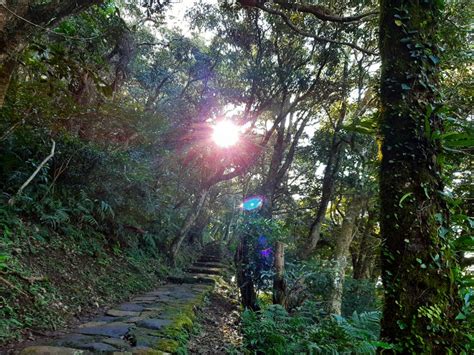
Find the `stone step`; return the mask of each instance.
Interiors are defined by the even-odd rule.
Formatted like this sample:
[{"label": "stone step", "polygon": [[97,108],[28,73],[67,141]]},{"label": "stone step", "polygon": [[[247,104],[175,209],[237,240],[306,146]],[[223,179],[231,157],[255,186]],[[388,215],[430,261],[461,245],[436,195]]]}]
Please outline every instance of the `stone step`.
[{"label": "stone step", "polygon": [[189,268],[186,271],[193,274],[203,274],[216,275],[220,275],[223,273],[223,269],[221,268],[200,267],[199,267],[194,266]]},{"label": "stone step", "polygon": [[220,262],[223,260],[219,257],[215,256],[202,255],[198,260],[198,262]]},{"label": "stone step", "polygon": [[228,266],[220,262],[198,262],[200,261],[196,262],[191,266],[196,267],[201,267],[208,268],[206,267],[217,268],[226,269],[227,267]]},{"label": "stone step", "polygon": [[32,346],[25,349],[20,353],[23,355],[33,354],[37,355],[41,354],[48,355],[78,355],[93,354],[88,351],[71,348],[60,347],[46,346]]},{"label": "stone step", "polygon": [[215,284],[215,280],[211,278],[210,278],[208,274],[189,274],[191,275],[177,276],[169,276],[167,279],[169,282],[177,284],[206,284],[213,285]]}]

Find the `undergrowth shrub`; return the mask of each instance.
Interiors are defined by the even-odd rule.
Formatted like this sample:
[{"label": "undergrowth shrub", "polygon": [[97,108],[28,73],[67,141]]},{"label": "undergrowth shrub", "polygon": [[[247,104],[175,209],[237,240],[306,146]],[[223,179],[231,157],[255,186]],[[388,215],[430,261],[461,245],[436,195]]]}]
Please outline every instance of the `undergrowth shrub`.
[{"label": "undergrowth shrub", "polygon": [[242,317],[245,348],[257,354],[338,354],[350,353],[361,354],[375,354],[377,347],[390,348],[390,345],[379,341],[381,312],[366,312],[360,313],[354,312],[351,317],[329,316],[313,302],[307,302],[296,312],[290,315],[281,305],[270,305],[258,312],[248,310],[244,311]]},{"label": "undergrowth shrub", "polygon": [[[154,168],[156,147],[130,147],[126,150],[57,132],[52,135],[56,142],[56,153],[20,195],[14,195],[50,151],[51,143],[48,138],[52,133],[24,125],[5,137],[0,143],[0,269],[2,279],[0,283],[0,344],[21,337],[26,328],[54,329],[63,325],[64,320],[92,308],[124,298],[131,294],[149,289],[171,271],[164,256],[169,241],[180,227],[184,213],[170,203],[177,195],[175,187],[170,181],[158,182]],[[180,256],[187,265],[197,252],[183,248],[186,258]],[[0,130],[8,126],[0,118]],[[174,180],[173,174],[169,171],[169,179]],[[13,196],[15,203],[8,203]]]},{"label": "undergrowth shrub", "polygon": [[341,311],[344,316],[349,316],[355,312],[359,313],[366,312],[375,311],[381,308],[381,298],[377,294],[377,289],[374,281],[362,279],[355,279],[347,277],[344,282],[344,287],[342,301],[342,307]]},{"label": "undergrowth shrub", "polygon": [[[294,308],[300,306],[304,300],[308,300],[319,303],[323,308],[327,308],[328,301],[333,282],[336,269],[331,261],[323,261],[300,262],[288,262],[285,264],[286,270],[286,277],[289,291],[290,311]],[[354,279],[351,277],[345,277],[342,302],[342,314],[345,316],[350,316],[355,312],[359,313],[375,311],[380,309],[382,300],[377,288],[375,281],[364,279]]]}]

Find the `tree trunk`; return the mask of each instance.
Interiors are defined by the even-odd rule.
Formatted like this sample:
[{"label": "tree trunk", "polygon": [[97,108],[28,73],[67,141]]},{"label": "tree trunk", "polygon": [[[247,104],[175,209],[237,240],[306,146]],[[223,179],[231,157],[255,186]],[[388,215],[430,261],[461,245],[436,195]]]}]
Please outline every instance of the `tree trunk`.
[{"label": "tree trunk", "polygon": [[78,13],[92,5],[104,2],[100,0],[68,0],[43,2],[31,0],[2,0],[0,3],[0,108],[3,106],[10,81],[12,73],[15,71],[17,63],[17,56],[25,47],[28,43],[29,38],[36,32],[41,31],[45,31],[45,28],[51,28],[67,16]]},{"label": "tree trunk", "polygon": [[199,214],[204,204],[209,191],[208,189],[202,189],[198,195],[192,207],[187,214],[182,226],[178,234],[173,241],[170,250],[170,258],[173,264],[175,264],[177,255],[181,245]]},{"label": "tree trunk", "polygon": [[263,205],[260,212],[261,216],[268,219],[272,218],[273,214],[275,194],[277,188],[282,181],[278,178],[278,174],[281,163],[282,164],[284,152],[286,144],[284,139],[286,119],[283,119],[278,126],[276,131],[277,135],[272,151],[272,155],[269,168],[266,174],[260,193],[264,198]]},{"label": "tree trunk", "polygon": [[234,207],[226,214],[225,218],[226,222],[222,238],[223,242],[228,244],[230,242],[231,238],[231,232],[232,226],[234,219],[235,207]]},{"label": "tree trunk", "polygon": [[273,303],[283,305],[286,309],[286,302],[287,288],[286,281],[284,275],[284,244],[281,242],[276,242],[274,262],[275,272],[274,280],[273,285]]},{"label": "tree trunk", "polygon": [[336,178],[339,168],[343,141],[339,138],[339,133],[342,128],[343,123],[346,117],[347,110],[348,88],[349,68],[347,58],[344,65],[342,80],[342,89],[341,96],[342,102],[338,117],[334,125],[334,133],[332,139],[328,160],[324,174],[322,188],[321,200],[316,215],[316,217],[310,227],[309,235],[309,239],[304,248],[300,254],[301,258],[308,259],[314,251],[320,238],[322,225],[324,223],[328,205],[332,197]]},{"label": "tree trunk", "polygon": [[254,285],[250,268],[249,241],[249,235],[243,234],[240,239],[240,242],[238,246],[236,251],[234,260],[236,267],[236,273],[237,285],[240,291],[242,304],[244,307],[255,311],[259,309],[257,304],[257,300],[256,293]]},{"label": "tree trunk", "polygon": [[315,219],[311,225],[309,235],[309,240],[300,254],[302,259],[308,259],[314,251],[320,238],[322,225],[325,221],[326,213],[328,205],[332,197],[337,173],[339,169],[341,146],[342,143],[337,136],[337,132],[335,132],[323,178],[321,198]]},{"label": "tree trunk", "polygon": [[358,251],[358,257],[357,261],[353,262],[353,279],[358,280],[368,280],[373,279],[373,275],[376,262],[376,254],[374,250],[374,246],[372,245],[375,241],[371,235],[363,235],[360,247]]},{"label": "tree trunk", "polygon": [[201,209],[200,213],[196,218],[188,233],[189,238],[189,242],[193,245],[200,246],[200,247],[204,246],[204,232],[210,221],[210,216],[207,209]]},{"label": "tree trunk", "polygon": [[329,309],[330,313],[340,315],[341,311],[342,300],[345,272],[348,263],[347,261],[349,254],[349,248],[353,238],[356,219],[360,213],[363,206],[364,199],[360,196],[356,196],[348,202],[347,210],[342,223],[339,235],[337,236],[334,254],[335,267],[336,271],[329,299]]},{"label": "tree trunk", "polygon": [[381,218],[381,233],[383,244],[381,256],[383,281],[385,289],[385,299],[382,323],[382,338],[397,344],[401,353],[445,353],[448,349],[456,353],[456,323],[454,319],[458,312],[459,304],[452,268],[456,267],[456,261],[448,250],[447,242],[437,234],[441,225],[446,225],[447,210],[440,194],[443,187],[437,162],[438,144],[432,137],[431,132],[442,131],[441,120],[434,109],[438,105],[436,92],[438,71],[437,25],[440,21],[442,1],[381,0],[380,53],[382,58],[380,127],[383,139],[380,178]]},{"label": "tree trunk", "polygon": [[154,111],[154,107],[156,103],[162,92],[162,90],[166,83],[170,80],[172,75],[171,74],[169,75],[164,77],[156,86],[153,90],[153,94],[152,92],[148,97],[144,108],[145,112],[152,112]]},{"label": "tree trunk", "polygon": [[377,221],[376,219],[377,215],[373,209],[369,209],[366,223],[359,239],[359,244],[353,252],[352,258],[353,270],[353,279],[372,279],[374,266],[380,245],[379,239],[375,234],[374,229]]}]

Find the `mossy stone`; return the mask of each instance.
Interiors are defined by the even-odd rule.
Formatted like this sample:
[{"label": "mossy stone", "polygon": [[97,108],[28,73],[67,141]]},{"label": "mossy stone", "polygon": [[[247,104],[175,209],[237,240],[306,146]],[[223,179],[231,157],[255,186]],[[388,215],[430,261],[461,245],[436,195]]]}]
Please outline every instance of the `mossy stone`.
[{"label": "mossy stone", "polygon": [[175,353],[180,346],[179,342],[175,340],[171,339],[159,339],[157,345],[156,344],[156,349],[167,352],[171,353]]}]

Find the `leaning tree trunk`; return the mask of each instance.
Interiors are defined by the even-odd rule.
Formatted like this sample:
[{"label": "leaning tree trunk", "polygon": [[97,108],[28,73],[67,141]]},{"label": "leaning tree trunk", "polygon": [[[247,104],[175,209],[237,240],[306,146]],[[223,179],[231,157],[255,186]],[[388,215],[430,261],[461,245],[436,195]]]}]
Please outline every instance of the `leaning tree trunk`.
[{"label": "leaning tree trunk", "polygon": [[334,135],[328,159],[323,178],[321,199],[317,211],[316,216],[310,227],[309,238],[300,254],[303,259],[308,259],[314,251],[320,239],[322,225],[325,223],[327,209],[332,196],[335,184],[335,180],[339,169],[342,141],[339,139],[337,131]]},{"label": "leaning tree trunk", "polygon": [[182,226],[179,232],[173,241],[170,250],[170,258],[173,264],[175,264],[177,255],[182,243],[186,237],[189,231],[193,225],[201,210],[206,200],[209,190],[204,188],[196,197],[196,199],[193,204],[186,216]]},{"label": "leaning tree trunk", "polygon": [[345,273],[345,269],[347,268],[350,245],[352,241],[357,217],[360,213],[363,205],[364,199],[359,196],[356,196],[348,202],[348,207],[341,226],[340,232],[337,236],[334,254],[335,269],[336,270],[330,295],[329,300],[329,313],[341,315],[341,310]]},{"label": "leaning tree trunk", "polygon": [[195,220],[192,226],[189,230],[188,234],[189,238],[189,244],[194,245],[202,247],[204,244],[204,236],[205,230],[208,225],[210,221],[210,216],[207,209],[201,209],[201,211]]},{"label": "leaning tree trunk", "polygon": [[381,234],[383,242],[381,257],[385,299],[382,323],[382,338],[398,345],[402,353],[445,353],[449,349],[455,352],[455,317],[458,311],[457,293],[452,270],[456,263],[444,239],[438,233],[440,226],[446,224],[448,211],[441,197],[443,189],[437,157],[439,146],[432,133],[442,131],[441,120],[435,109],[441,105],[437,102],[438,48],[437,25],[440,21],[442,1],[381,0],[380,51],[382,62],[381,87],[381,116],[380,126],[383,139],[380,178],[381,218]]},{"label": "leaning tree trunk", "polygon": [[10,83],[11,77],[17,66],[17,56],[25,47],[33,34],[40,32],[44,32],[46,28],[50,28],[66,17],[77,13],[94,4],[100,4],[103,0],[67,0],[57,1],[11,0],[0,0],[0,109],[4,104],[5,98]]}]

